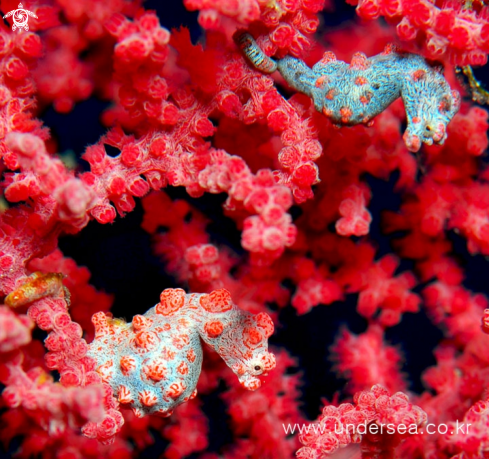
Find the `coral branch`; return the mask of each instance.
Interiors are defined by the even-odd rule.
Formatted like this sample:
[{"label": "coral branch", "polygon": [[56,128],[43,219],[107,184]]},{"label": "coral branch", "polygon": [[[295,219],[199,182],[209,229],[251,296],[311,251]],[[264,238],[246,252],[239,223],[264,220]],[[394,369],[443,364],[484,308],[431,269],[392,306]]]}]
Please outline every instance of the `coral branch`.
[{"label": "coral branch", "polygon": [[382,2],[375,0],[351,0],[347,2],[358,6],[356,11],[363,19],[374,19],[381,15],[398,22],[397,31],[400,39],[413,41],[422,36],[424,49],[431,58],[439,58],[446,55],[450,58],[451,62],[457,65],[484,65],[487,61],[487,54],[489,50],[488,34],[489,30],[489,16],[487,6],[478,10],[464,7],[463,2],[452,2],[444,1],[439,4],[435,4],[426,0],[405,0]]},{"label": "coral branch", "polygon": [[[333,453],[339,448],[352,443],[360,443],[362,454],[362,459],[394,459],[395,449],[407,435],[414,433],[427,422],[427,415],[420,407],[410,404],[407,396],[402,391],[390,396],[390,391],[379,385],[374,385],[371,390],[356,393],[354,397],[355,405],[344,403],[337,407],[331,406],[326,406],[318,420],[315,429],[310,429],[308,433],[301,436],[301,442],[306,445],[297,452],[297,457],[303,459],[312,459],[324,457]],[[391,426],[389,430],[384,426]]]}]

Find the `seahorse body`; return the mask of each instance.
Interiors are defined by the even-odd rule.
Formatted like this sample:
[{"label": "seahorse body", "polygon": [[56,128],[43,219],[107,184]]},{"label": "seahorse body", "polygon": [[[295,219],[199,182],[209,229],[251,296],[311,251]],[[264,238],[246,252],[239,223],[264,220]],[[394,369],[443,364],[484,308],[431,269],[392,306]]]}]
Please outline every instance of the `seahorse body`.
[{"label": "seahorse body", "polygon": [[310,69],[302,60],[290,56],[275,60],[265,55],[251,35],[245,32],[239,32],[235,38],[243,52],[255,67],[266,74],[278,70],[290,86],[312,98],[316,109],[340,125],[370,124],[373,118],[384,110],[398,97],[402,97],[406,111],[408,124],[404,137],[406,145],[410,151],[418,151],[422,142],[430,145],[434,143],[443,144],[446,138],[446,127],[459,108],[460,102],[459,92],[451,89],[443,76],[441,68],[432,66],[422,57],[415,54],[398,52],[391,46],[387,46],[384,53],[368,58],[362,53],[355,53],[350,64],[336,60],[334,53],[326,52],[321,60]]},{"label": "seahorse body", "polygon": [[181,289],[167,289],[162,292],[159,303],[143,315],[137,315],[128,323],[101,312],[94,315],[92,321],[95,326],[95,340],[90,344],[88,355],[97,360],[97,371],[104,381],[111,385],[120,403],[132,408],[136,415],[154,414],[169,416],[175,407],[196,396],[196,386],[202,365],[202,349],[200,338],[216,350],[238,377],[243,387],[253,391],[262,385],[259,376],[274,368],[276,358],[267,351],[267,339],[273,332],[273,322],[266,313],[252,314],[241,310],[232,302],[229,292],[224,289],[216,290],[208,294],[187,294]]}]

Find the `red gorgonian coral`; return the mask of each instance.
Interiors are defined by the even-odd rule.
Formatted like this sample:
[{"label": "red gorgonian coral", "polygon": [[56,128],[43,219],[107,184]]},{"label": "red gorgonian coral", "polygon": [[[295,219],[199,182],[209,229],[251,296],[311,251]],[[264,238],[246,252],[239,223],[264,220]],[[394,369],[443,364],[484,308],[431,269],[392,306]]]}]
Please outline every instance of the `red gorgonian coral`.
[{"label": "red gorgonian coral", "polygon": [[[489,173],[486,163],[488,112],[473,102],[489,101],[476,66],[485,65],[489,51],[489,8],[481,1],[351,1],[362,21],[342,22],[334,10],[350,7],[319,0],[182,0],[145,4],[140,0],[33,0],[23,4],[2,0],[0,7],[5,20],[0,29],[0,166],[2,192],[0,223],[0,381],[2,385],[0,436],[7,455],[52,459],[157,457],[217,459],[354,458],[473,459],[486,457],[489,446],[489,308],[476,274],[485,270],[489,246]],[[99,116],[105,133],[92,135],[90,123]],[[329,398],[316,421],[321,395]],[[75,142],[81,131],[83,151]]]}]

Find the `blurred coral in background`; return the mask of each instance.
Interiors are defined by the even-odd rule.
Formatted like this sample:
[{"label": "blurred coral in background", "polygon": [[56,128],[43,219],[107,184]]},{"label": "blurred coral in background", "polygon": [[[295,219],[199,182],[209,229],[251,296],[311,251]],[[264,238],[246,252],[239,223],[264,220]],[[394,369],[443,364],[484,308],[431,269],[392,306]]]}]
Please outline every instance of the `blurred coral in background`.
[{"label": "blurred coral in background", "polygon": [[[4,457],[56,459],[115,458],[285,459],[352,458],[472,459],[489,457],[489,309],[486,296],[489,247],[489,170],[486,158],[489,96],[485,66],[489,52],[489,8],[483,0],[364,0],[332,3],[322,0],[67,0],[1,0],[0,61],[0,163],[2,191],[0,222],[0,437]],[[183,402],[170,417],[142,416],[153,401],[139,398],[143,410],[135,409],[111,381],[101,359],[121,352],[118,331],[144,329],[155,303],[169,316],[167,327],[190,325],[175,314],[185,299],[187,308],[202,306],[209,313],[225,313],[233,302],[241,311],[236,321],[207,321],[199,335],[209,344],[228,327],[223,345],[205,346],[197,394],[187,395],[177,381],[168,381],[173,390],[161,396]],[[423,72],[406,65],[398,78],[409,90],[366,124],[347,126],[355,112],[345,106],[335,120],[309,96],[327,84],[327,70],[342,65],[354,72],[368,70],[370,57],[381,53],[378,77],[394,81],[385,56],[394,51],[423,64]],[[260,62],[294,62],[294,71],[317,65],[326,74],[302,92],[306,73],[261,73]],[[450,112],[448,125],[431,125],[424,90],[452,94],[434,101],[439,113]],[[369,83],[361,75],[343,92],[325,92],[325,98],[346,97]],[[253,36],[252,46],[242,50],[232,38],[239,29]],[[144,365],[139,334],[124,345],[137,354],[136,365]],[[397,432],[359,432],[361,426],[395,425]],[[359,431],[338,433],[338,425],[352,424]],[[363,94],[360,103],[367,106],[372,96]],[[162,326],[158,340],[170,339]],[[421,433],[428,424],[443,428]],[[436,78],[423,83],[431,68]],[[273,356],[261,348],[267,340]],[[400,432],[404,424],[417,429]]]}]

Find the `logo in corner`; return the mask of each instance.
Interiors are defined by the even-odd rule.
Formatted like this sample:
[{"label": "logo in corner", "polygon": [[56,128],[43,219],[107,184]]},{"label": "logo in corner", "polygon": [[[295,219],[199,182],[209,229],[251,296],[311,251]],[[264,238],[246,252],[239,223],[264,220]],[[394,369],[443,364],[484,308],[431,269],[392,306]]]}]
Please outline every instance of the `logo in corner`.
[{"label": "logo in corner", "polygon": [[28,20],[29,16],[36,18],[38,18],[36,14],[28,10],[24,9],[22,3],[19,3],[18,8],[9,12],[3,16],[4,19],[12,16],[13,22],[12,29],[14,32],[17,28],[20,29],[25,29],[25,31],[29,31]]}]

